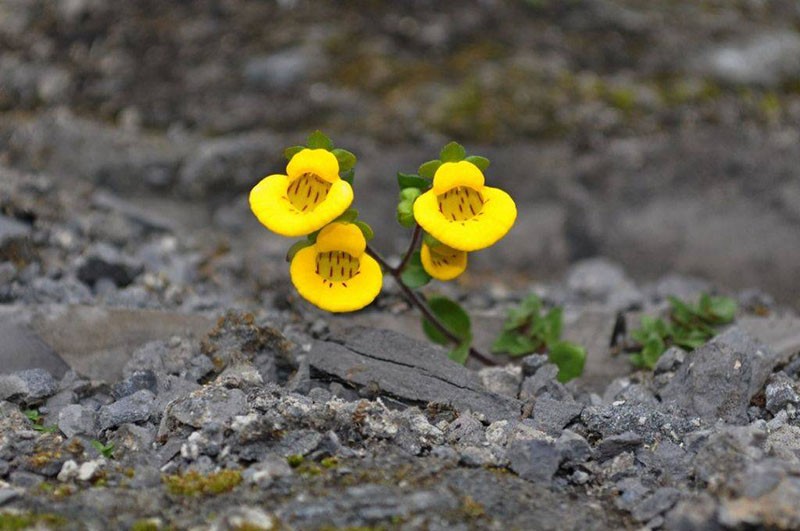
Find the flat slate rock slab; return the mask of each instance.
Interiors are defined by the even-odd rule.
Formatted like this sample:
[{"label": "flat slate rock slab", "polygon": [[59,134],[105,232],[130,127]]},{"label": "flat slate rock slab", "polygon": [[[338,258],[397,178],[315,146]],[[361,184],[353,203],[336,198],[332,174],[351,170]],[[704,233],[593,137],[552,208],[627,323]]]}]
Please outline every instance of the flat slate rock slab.
[{"label": "flat slate rock slab", "polygon": [[166,340],[175,335],[180,336],[201,337],[213,327],[214,319],[201,315],[154,310],[72,305],[0,305],[0,367],[0,373],[9,373],[24,369],[43,368],[60,378],[68,368],[93,379],[111,382],[121,379],[123,368],[136,348],[150,341]]},{"label": "flat slate rock slab", "polygon": [[476,373],[448,359],[445,349],[388,330],[361,328],[348,329],[334,342],[315,342],[308,356],[312,377],[331,378],[359,388],[366,387],[404,402],[423,405],[429,403],[448,404],[460,410],[467,410],[484,415],[488,421],[519,418],[521,410],[521,401],[488,392],[483,387]]}]

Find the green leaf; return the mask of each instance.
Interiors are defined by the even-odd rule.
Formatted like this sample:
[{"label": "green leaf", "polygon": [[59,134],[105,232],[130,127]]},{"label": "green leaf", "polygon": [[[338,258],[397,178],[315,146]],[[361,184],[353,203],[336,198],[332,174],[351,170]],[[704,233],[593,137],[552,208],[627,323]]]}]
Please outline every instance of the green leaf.
[{"label": "green leaf", "polygon": [[431,180],[417,175],[398,172],[397,175],[398,184],[401,190],[408,188],[416,188],[422,190],[427,190],[432,184]]},{"label": "green leaf", "polygon": [[423,163],[418,169],[418,174],[422,177],[428,179],[433,179],[436,172],[443,162],[437,159]]},{"label": "green leaf", "polygon": [[471,341],[465,341],[455,348],[448,353],[448,357],[452,360],[460,364],[465,364],[469,356],[470,345]]},{"label": "green leaf", "polygon": [[286,261],[291,262],[297,252],[306,247],[313,245],[315,243],[307,240],[302,240],[294,243],[288,250],[286,256]]},{"label": "green leaf", "polygon": [[432,278],[424,269],[422,265],[419,251],[416,251],[411,257],[401,273],[401,280],[406,286],[412,289],[417,289],[429,283]]},{"label": "green leaf", "polygon": [[297,145],[299,146],[293,146],[285,149],[284,151],[284,155],[287,160],[288,161],[292,159],[294,155],[307,148],[305,146],[301,146]]},{"label": "green leaf", "polygon": [[584,348],[575,344],[566,341],[562,341],[550,346],[548,356],[550,361],[559,367],[557,378],[562,383],[566,382],[580,376],[584,369],[586,357],[586,352]]},{"label": "green leaf", "polygon": [[514,331],[504,331],[498,337],[492,345],[492,352],[497,353],[506,353],[512,356],[520,356],[529,354],[537,351],[542,346],[542,342],[533,338],[528,337],[522,333]]},{"label": "green leaf", "polygon": [[709,303],[709,312],[713,317],[716,322],[721,324],[728,323],[734,320],[737,309],[737,304],[734,299],[727,297],[711,297]]},{"label": "green leaf", "polygon": [[641,352],[642,361],[645,367],[652,369],[654,368],[658,360],[666,349],[664,342],[658,335],[652,334],[645,343]]},{"label": "green leaf", "polygon": [[466,155],[466,151],[464,147],[456,142],[451,142],[442,148],[440,155],[440,160],[443,162],[457,162],[463,160]]},{"label": "green leaf", "polygon": [[[458,303],[442,296],[430,297],[427,302],[429,307],[432,312],[446,328],[463,342],[471,339],[471,324],[469,316]],[[451,341],[444,335],[432,324],[428,320],[423,317],[422,321],[423,329],[428,338],[437,343],[442,344],[446,344]]]},{"label": "green leaf", "polygon": [[545,326],[543,332],[544,340],[545,344],[550,345],[559,341],[562,333],[562,310],[559,306],[550,310],[547,315],[543,318]]},{"label": "green leaf", "polygon": [[92,440],[91,443],[94,448],[102,455],[107,458],[113,458],[113,451],[115,446],[113,442],[105,445],[97,440]]},{"label": "green leaf", "polygon": [[357,209],[351,208],[346,210],[338,217],[333,221],[338,222],[342,222],[353,223],[358,217],[359,213]]},{"label": "green leaf", "polygon": [[340,148],[330,150],[336,158],[339,164],[340,172],[345,172],[353,169],[356,164],[357,160],[355,155],[351,152]]},{"label": "green leaf", "polygon": [[25,410],[23,413],[30,421],[35,423],[40,421],[42,417],[39,411],[35,409],[28,409],[30,410]]},{"label": "green leaf", "polygon": [[371,241],[374,237],[374,232],[370,225],[365,222],[360,220],[357,220],[353,222],[361,231],[366,241]]},{"label": "green leaf", "polygon": [[490,162],[488,158],[480,156],[476,156],[472,155],[474,156],[469,156],[463,159],[473,164],[479,168],[484,173],[490,164]]},{"label": "green leaf", "polygon": [[348,183],[352,185],[354,180],[354,176],[355,174],[353,169],[352,168],[346,171],[340,172],[340,178]]},{"label": "green leaf", "polygon": [[308,136],[307,141],[307,146],[312,149],[324,149],[330,151],[333,149],[333,144],[329,137],[327,136],[319,130],[316,130]]}]

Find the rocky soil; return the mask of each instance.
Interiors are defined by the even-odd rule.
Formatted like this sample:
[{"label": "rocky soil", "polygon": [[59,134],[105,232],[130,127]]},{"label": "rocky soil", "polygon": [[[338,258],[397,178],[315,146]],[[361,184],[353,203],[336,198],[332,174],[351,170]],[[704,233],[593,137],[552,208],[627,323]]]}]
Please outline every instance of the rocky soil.
[{"label": "rocky soil", "polygon": [[[373,2],[135,2],[7,0],[0,10],[0,528],[125,529],[798,529],[800,520],[800,288],[796,281],[800,235],[800,11],[796,2],[574,1],[405,2],[391,10]],[[516,229],[499,246],[471,258],[470,270],[460,282],[428,288],[460,300],[473,316],[477,346],[487,351],[509,307],[531,292],[564,309],[565,337],[587,347],[585,376],[562,386],[544,356],[499,360],[500,367],[458,366],[420,336],[419,321],[390,282],[369,310],[336,317],[310,308],[291,290],[283,256],[290,242],[264,232],[247,209],[246,192],[262,175],[282,170],[281,150],[319,127],[357,155],[357,207],[377,231],[376,246],[396,256],[406,236],[391,217],[394,171],[412,170],[452,137],[494,160],[487,178],[512,192],[521,211]],[[692,300],[703,292],[725,293],[739,300],[735,322],[695,352],[668,350],[654,371],[639,372],[608,346],[621,315],[632,329],[641,315],[664,312],[669,294]]]}]

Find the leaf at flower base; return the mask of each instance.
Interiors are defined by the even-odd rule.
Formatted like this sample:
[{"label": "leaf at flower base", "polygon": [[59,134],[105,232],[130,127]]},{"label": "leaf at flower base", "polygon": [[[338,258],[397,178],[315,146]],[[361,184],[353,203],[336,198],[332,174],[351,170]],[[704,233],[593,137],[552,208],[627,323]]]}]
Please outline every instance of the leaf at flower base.
[{"label": "leaf at flower base", "polygon": [[425,231],[423,234],[423,242],[428,245],[428,246],[433,248],[441,245],[441,242]]},{"label": "leaf at flower base", "polygon": [[418,174],[422,177],[428,179],[433,179],[434,176],[439,167],[440,167],[443,161],[436,159],[423,163],[418,169]]},{"label": "leaf at flower base", "polygon": [[[433,313],[446,328],[463,342],[471,338],[471,324],[469,316],[458,303],[442,296],[436,296],[431,298],[427,301],[429,307]],[[423,330],[428,338],[437,343],[442,344],[447,344],[451,341],[443,334],[431,323],[423,317],[422,322]]]},{"label": "leaf at flower base", "polygon": [[465,341],[455,348],[448,353],[448,357],[452,360],[460,364],[465,364],[469,356],[470,347],[471,341]]},{"label": "leaf at flower base", "polygon": [[476,166],[483,172],[489,167],[490,163],[489,159],[485,157],[472,155],[474,156],[469,156],[464,159],[469,162]]},{"label": "leaf at flower base", "polygon": [[466,151],[464,147],[456,142],[451,142],[442,148],[440,155],[440,160],[443,162],[457,162],[463,160],[466,156]]},{"label": "leaf at flower base", "polygon": [[353,169],[356,164],[357,160],[355,155],[351,152],[340,148],[330,150],[336,158],[339,164],[340,172],[345,172]]},{"label": "leaf at flower base", "polygon": [[306,247],[310,246],[315,243],[307,239],[306,240],[302,240],[295,243],[291,246],[287,252],[286,257],[286,262],[291,262],[297,252]]},{"label": "leaf at flower base", "polygon": [[584,348],[578,345],[565,341],[561,341],[549,347],[549,361],[560,367],[557,377],[561,384],[578,377],[583,373],[586,357],[586,352]]},{"label": "leaf at flower base", "polygon": [[354,176],[355,174],[353,169],[349,169],[349,170],[341,172],[340,173],[340,178],[345,181],[352,185],[354,180]]},{"label": "leaf at flower base", "polygon": [[316,130],[308,136],[307,141],[307,146],[312,149],[324,149],[330,151],[333,149],[333,144],[329,137],[327,136],[319,130]]},{"label": "leaf at flower base", "polygon": [[351,223],[355,222],[359,215],[358,209],[351,208],[346,210],[338,217],[333,221],[338,222],[342,222]]},{"label": "leaf at flower base", "polygon": [[297,145],[299,146],[294,146],[286,148],[284,151],[284,155],[288,162],[289,161],[293,158],[294,154],[295,155],[307,147],[301,146]]},{"label": "leaf at flower base", "polygon": [[316,243],[317,238],[320,232],[321,232],[321,228],[320,230],[315,231],[307,235],[307,240],[312,244]]},{"label": "leaf at flower base", "polygon": [[408,188],[416,188],[422,190],[427,190],[432,184],[431,180],[414,174],[409,174],[398,172],[397,177],[398,185],[401,190]]},{"label": "leaf at flower base", "polygon": [[401,273],[401,281],[407,286],[412,289],[417,289],[424,286],[430,282],[432,278],[425,270],[421,263],[420,252],[416,251],[411,257]]},{"label": "leaf at flower base", "polygon": [[363,221],[357,220],[353,222],[361,231],[366,241],[371,241],[374,237],[374,232],[370,225]]}]

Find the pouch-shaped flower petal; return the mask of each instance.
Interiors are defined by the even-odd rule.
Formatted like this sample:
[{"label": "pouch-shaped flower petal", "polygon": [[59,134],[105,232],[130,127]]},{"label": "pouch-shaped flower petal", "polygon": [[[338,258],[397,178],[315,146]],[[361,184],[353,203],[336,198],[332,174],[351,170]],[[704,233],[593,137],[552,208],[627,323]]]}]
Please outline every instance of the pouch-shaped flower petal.
[{"label": "pouch-shaped flower petal", "polygon": [[322,309],[333,312],[346,312],[360,309],[371,303],[378,295],[382,286],[382,271],[377,261],[365,252],[366,242],[362,232],[355,224],[337,222],[326,226],[320,232],[314,245],[299,250],[293,257],[290,267],[290,274],[292,282],[302,297]]},{"label": "pouch-shaped flower petal", "polygon": [[466,161],[443,163],[435,173],[432,188],[416,199],[413,208],[415,218],[421,227],[437,240],[454,249],[465,251],[474,251],[491,246],[504,236],[513,226],[517,213],[515,203],[507,193],[499,189],[485,186],[483,175],[475,165]]},{"label": "pouch-shaped flower petal", "polygon": [[425,271],[432,277],[438,280],[446,281],[453,280],[464,272],[467,266],[467,252],[455,249],[443,244],[433,247],[429,246],[427,243],[423,243],[421,248],[420,255],[421,262]]},{"label": "pouch-shaped flower petal", "polygon": [[350,184],[340,178],[338,161],[332,153],[323,149],[304,149],[292,157],[287,166],[287,175],[274,174],[262,179],[250,192],[249,200],[251,209],[261,223],[270,230],[284,236],[304,236],[322,228],[342,214],[351,205],[353,198],[353,192]]}]

